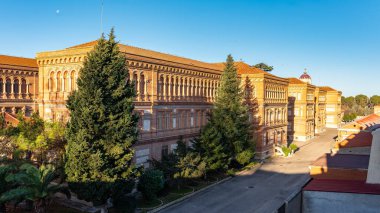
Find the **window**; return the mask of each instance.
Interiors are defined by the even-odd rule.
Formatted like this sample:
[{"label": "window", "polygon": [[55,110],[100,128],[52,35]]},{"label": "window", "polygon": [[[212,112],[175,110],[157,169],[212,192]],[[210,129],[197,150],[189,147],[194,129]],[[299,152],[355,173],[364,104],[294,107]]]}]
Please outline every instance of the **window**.
[{"label": "window", "polygon": [[167,156],[169,153],[168,145],[164,145],[162,146],[161,155],[162,157]]},{"label": "window", "polygon": [[150,119],[148,119],[144,118],[143,123],[143,130],[146,131],[150,131]]},{"label": "window", "polygon": [[150,167],[149,166],[148,159],[149,161],[149,156],[150,152],[149,149],[140,149],[142,150],[137,150],[136,153],[136,165],[142,165],[146,168]]}]

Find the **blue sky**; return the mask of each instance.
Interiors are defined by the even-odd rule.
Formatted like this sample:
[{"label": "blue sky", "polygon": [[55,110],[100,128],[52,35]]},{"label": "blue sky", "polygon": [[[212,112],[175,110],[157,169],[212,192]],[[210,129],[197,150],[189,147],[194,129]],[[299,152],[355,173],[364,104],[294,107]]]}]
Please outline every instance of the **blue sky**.
[{"label": "blue sky", "polygon": [[[264,62],[274,66],[273,74],[284,77],[298,77],[307,67],[315,85],[329,85],[342,91],[345,96],[362,93],[367,95],[380,94],[380,70],[378,64],[380,60],[380,1],[376,0],[258,0],[245,1],[240,0],[104,0],[103,31],[108,33],[111,27],[115,27],[117,38],[122,43],[199,60],[209,62],[219,62],[225,60],[227,54],[231,53],[236,60],[242,60],[249,64]],[[34,57],[37,52],[61,49],[74,45],[97,39],[101,32],[100,22],[101,0],[23,0],[0,0],[0,54],[28,57]]]}]

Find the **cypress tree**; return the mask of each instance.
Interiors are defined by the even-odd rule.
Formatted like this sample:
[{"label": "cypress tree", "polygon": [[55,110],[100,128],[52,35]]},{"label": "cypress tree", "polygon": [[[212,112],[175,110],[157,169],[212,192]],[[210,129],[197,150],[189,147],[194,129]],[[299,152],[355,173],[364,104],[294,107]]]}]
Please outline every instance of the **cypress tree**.
[{"label": "cypress tree", "polygon": [[[133,83],[129,79],[125,56],[120,52],[112,29],[107,40],[102,36],[92,51],[88,53],[80,72],[77,82],[78,89],[71,94],[67,103],[67,107],[70,112],[70,120],[67,125],[66,136],[68,143],[66,153],[66,159],[65,170],[68,182],[77,183],[113,183],[122,180],[127,180],[133,173],[132,159],[134,154],[132,145],[136,143],[138,135],[138,116],[133,112],[134,108],[133,100],[136,95]],[[101,202],[105,202],[105,196],[98,199]],[[99,193],[103,190],[94,190],[94,193]],[[87,195],[87,200],[91,200],[91,195]],[[103,185],[96,184],[96,188]],[[105,190],[108,195],[110,190]]]},{"label": "cypress tree", "polygon": [[207,163],[207,167],[211,170],[224,170],[231,166],[231,162],[237,162],[240,164],[246,164],[253,156],[253,147],[251,125],[249,121],[248,107],[243,102],[243,94],[240,85],[240,81],[232,56],[228,55],[223,73],[222,73],[220,86],[218,90],[217,97],[214,107],[209,117],[209,122],[202,131],[200,139],[196,145],[205,154],[203,155]]}]

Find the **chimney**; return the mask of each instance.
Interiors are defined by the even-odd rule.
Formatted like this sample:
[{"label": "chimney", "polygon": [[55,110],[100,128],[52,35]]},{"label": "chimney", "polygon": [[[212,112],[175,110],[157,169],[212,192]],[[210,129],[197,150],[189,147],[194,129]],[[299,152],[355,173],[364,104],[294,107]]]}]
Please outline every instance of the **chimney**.
[{"label": "chimney", "polygon": [[368,170],[367,178],[366,182],[370,184],[380,184],[380,128],[372,132],[373,137],[372,141],[372,145],[371,147],[369,163]]}]

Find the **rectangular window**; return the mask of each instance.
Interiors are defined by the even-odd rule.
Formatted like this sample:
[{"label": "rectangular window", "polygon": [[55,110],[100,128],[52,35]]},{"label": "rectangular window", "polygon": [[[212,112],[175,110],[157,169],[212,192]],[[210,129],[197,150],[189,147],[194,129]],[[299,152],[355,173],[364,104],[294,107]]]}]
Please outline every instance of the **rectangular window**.
[{"label": "rectangular window", "polygon": [[146,131],[150,131],[150,119],[144,119],[143,122],[143,130]]},{"label": "rectangular window", "polygon": [[162,148],[161,153],[162,155],[161,156],[163,157],[168,155],[169,153],[168,145],[163,145]]}]

